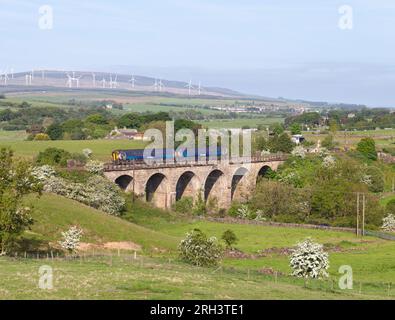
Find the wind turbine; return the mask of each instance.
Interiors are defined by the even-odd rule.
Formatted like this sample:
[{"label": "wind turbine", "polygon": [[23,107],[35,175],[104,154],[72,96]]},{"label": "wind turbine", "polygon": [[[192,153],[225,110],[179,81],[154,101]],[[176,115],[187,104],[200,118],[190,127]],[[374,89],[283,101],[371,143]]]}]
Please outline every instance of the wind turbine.
[{"label": "wind turbine", "polygon": [[136,81],[133,75],[132,75],[131,79],[127,82],[130,82],[132,86],[133,89],[135,87],[135,83]]},{"label": "wind turbine", "polygon": [[102,87],[105,88],[106,86],[106,79],[103,77],[102,81],[101,79],[102,85]]},{"label": "wind turbine", "polygon": [[161,90],[165,87],[164,86],[161,79],[160,79],[158,83],[158,84],[159,91],[163,91]]},{"label": "wind turbine", "polygon": [[71,77],[69,73],[66,73],[67,79],[68,77],[67,84],[69,88],[72,88],[73,77]]},{"label": "wind turbine", "polygon": [[78,89],[80,86],[80,80],[82,77],[82,75],[81,75],[78,77],[73,79],[76,81],[77,87]]},{"label": "wind turbine", "polygon": [[25,82],[26,86],[32,85],[32,75],[30,74],[26,74],[25,77]]},{"label": "wind turbine", "polygon": [[188,94],[191,95],[191,91],[193,88],[192,84],[192,80],[188,81],[190,82],[184,87],[188,88]]},{"label": "wind turbine", "polygon": [[114,79],[114,81],[112,75],[110,75],[110,88],[116,88],[117,86],[117,74]]},{"label": "wind turbine", "polygon": [[154,87],[154,91],[157,91],[158,89],[158,81],[156,78],[153,86]]},{"label": "wind turbine", "polygon": [[6,87],[7,83],[7,82],[9,79],[8,75],[7,70],[5,70],[2,76],[2,77],[4,81],[4,84]]}]

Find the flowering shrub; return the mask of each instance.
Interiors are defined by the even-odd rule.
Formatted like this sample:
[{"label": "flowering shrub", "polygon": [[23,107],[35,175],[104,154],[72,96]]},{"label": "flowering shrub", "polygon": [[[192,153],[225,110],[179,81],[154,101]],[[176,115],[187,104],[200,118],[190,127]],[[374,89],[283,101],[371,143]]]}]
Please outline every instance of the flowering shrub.
[{"label": "flowering shrub", "polygon": [[389,232],[395,232],[395,215],[391,214],[388,214],[383,220],[382,230]]},{"label": "flowering shrub", "polygon": [[218,264],[222,257],[223,253],[223,249],[215,237],[207,238],[205,234],[201,230],[196,229],[191,232],[187,234],[185,239],[180,242],[179,247],[180,258],[185,261],[191,264],[198,266],[214,266]]},{"label": "flowering shrub", "polygon": [[59,241],[59,243],[63,249],[67,250],[70,253],[74,253],[77,249],[79,245],[83,232],[84,231],[75,226],[72,226],[68,231],[64,232],[62,232],[63,241]]},{"label": "flowering shrub", "polygon": [[262,150],[261,152],[261,156],[266,156],[271,154],[270,151],[271,150]]},{"label": "flowering shrub", "polygon": [[85,184],[70,182],[60,177],[57,177],[55,172],[50,166],[42,166],[44,167],[35,168],[34,173],[35,177],[41,182],[42,182],[44,191],[57,194],[77,201],[110,214],[115,215],[119,214],[123,209],[125,205],[125,200],[120,194],[119,189],[112,183],[105,178],[100,176],[94,176],[88,179],[88,180]]},{"label": "flowering shrub", "polygon": [[326,168],[330,168],[332,167],[336,164],[336,160],[333,156],[329,155],[328,155],[324,157],[322,166]]},{"label": "flowering shrub", "polygon": [[93,153],[91,149],[87,148],[82,150],[83,155],[87,158],[91,158],[91,157]]},{"label": "flowering shrub", "polygon": [[251,216],[251,212],[248,206],[244,204],[237,209],[237,217],[241,219],[249,219]]},{"label": "flowering shrub", "polygon": [[104,170],[104,165],[102,162],[95,160],[91,160],[86,163],[85,168],[87,171],[93,174],[102,174]]},{"label": "flowering shrub", "polygon": [[43,165],[43,166],[33,168],[32,172],[32,176],[38,180],[38,181],[43,182],[47,181],[50,178],[55,176],[56,174],[55,170],[51,166],[47,165]]},{"label": "flowering shrub", "polygon": [[290,258],[290,265],[293,270],[292,275],[297,277],[308,278],[315,278],[328,277],[327,271],[329,267],[329,255],[323,249],[322,245],[314,242],[309,238],[304,241],[297,244],[295,248],[292,251]]},{"label": "flowering shrub", "polygon": [[304,159],[306,155],[306,150],[301,146],[296,146],[292,151],[292,153],[291,154],[296,157],[298,157]]}]

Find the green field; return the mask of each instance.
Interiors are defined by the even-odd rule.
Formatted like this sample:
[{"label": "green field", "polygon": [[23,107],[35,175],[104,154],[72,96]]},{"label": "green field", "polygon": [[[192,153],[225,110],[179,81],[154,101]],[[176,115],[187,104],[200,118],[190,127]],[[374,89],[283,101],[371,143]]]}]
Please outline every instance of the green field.
[{"label": "green field", "polygon": [[[378,148],[395,147],[395,129],[388,130],[378,130],[358,131],[336,132],[334,135],[334,140],[338,145],[340,147],[348,146],[349,147],[355,147],[361,139],[366,137],[370,137],[374,139]],[[303,133],[307,140],[315,142],[319,140],[322,142],[328,134],[314,134],[311,132],[305,132]]]},{"label": "green field", "polygon": [[284,118],[270,117],[265,118],[261,117],[258,117],[250,119],[230,119],[214,120],[200,121],[199,123],[204,127],[217,129],[224,128],[241,128],[244,126],[248,126],[251,128],[256,128],[260,125],[269,126],[274,123],[282,123],[284,120]]},{"label": "green field", "polygon": [[0,147],[9,147],[13,150],[17,156],[31,159],[39,153],[47,148],[52,147],[63,149],[73,153],[81,153],[83,149],[88,148],[92,150],[94,158],[104,161],[111,161],[111,151],[118,149],[132,149],[143,148],[147,144],[141,141],[127,140],[68,140],[46,141],[25,141],[21,140],[27,136],[20,132],[12,132],[0,131]]},{"label": "green field", "polygon": [[[32,230],[25,233],[24,238],[39,248],[42,254],[37,257],[33,248],[29,248],[26,259],[21,251],[18,258],[0,257],[0,299],[200,299],[395,299],[395,287],[388,285],[395,280],[395,242],[369,237],[358,239],[351,233],[297,228],[217,223],[183,217],[175,219],[169,213],[139,205],[136,210],[125,215],[128,219],[139,221],[139,225],[103,213],[65,198],[53,195],[45,195],[38,199],[29,196],[25,203],[34,203],[34,224]],[[236,247],[243,253],[253,255],[263,249],[288,248],[307,237],[311,237],[325,246],[329,252],[330,264],[330,278],[326,280],[311,280],[305,284],[303,280],[291,277],[287,255],[275,251],[262,257],[224,258],[221,268],[197,268],[181,262],[177,257],[177,245],[187,231],[198,227],[209,235],[220,237],[225,229],[232,229],[240,239]],[[47,256],[48,250],[55,250],[61,231],[72,225],[79,225],[84,231],[83,242],[102,246],[108,242],[127,242],[142,246],[135,257],[133,250],[111,250],[81,251],[78,259],[67,259]],[[54,273],[54,290],[38,290],[38,268],[43,265],[52,266]],[[337,285],[340,275],[337,269],[342,265],[349,265],[353,268],[354,290],[340,290]],[[276,274],[259,272],[261,270],[274,270]]]}]

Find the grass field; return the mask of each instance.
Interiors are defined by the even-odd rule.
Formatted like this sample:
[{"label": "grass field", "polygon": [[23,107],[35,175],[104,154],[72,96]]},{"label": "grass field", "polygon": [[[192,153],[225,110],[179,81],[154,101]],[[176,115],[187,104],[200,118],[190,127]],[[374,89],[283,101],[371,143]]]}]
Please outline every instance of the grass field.
[{"label": "grass field", "polygon": [[[338,145],[340,147],[348,146],[349,147],[355,147],[360,140],[365,137],[370,137],[374,139],[378,148],[391,147],[395,147],[395,129],[388,130],[379,130],[359,131],[341,132],[337,132],[334,136],[334,140]],[[307,140],[315,142],[319,140],[323,141],[327,135],[325,134],[314,134],[310,132],[304,132],[303,134]]]},{"label": "grass field", "polygon": [[251,128],[256,128],[260,125],[269,126],[274,123],[282,123],[284,120],[284,118],[270,117],[265,118],[261,117],[258,117],[250,119],[230,119],[214,120],[200,121],[199,123],[204,127],[217,129],[224,128],[241,128],[244,126],[248,126]]},{"label": "grass field", "polygon": [[[137,254],[137,260],[132,251],[98,251],[94,257],[90,251],[84,251],[77,260],[66,259],[0,258],[0,299],[33,299],[65,299],[69,298],[84,299],[270,299],[362,299],[395,298],[395,287],[388,284],[395,280],[395,242],[369,237],[358,239],[351,233],[297,228],[231,224],[185,219],[169,219],[170,213],[142,206],[138,212],[131,213],[143,226],[110,216],[68,199],[53,195],[45,195],[38,199],[30,197],[26,199],[27,203],[33,202],[35,223],[31,231],[26,232],[24,237],[38,243],[43,251],[47,247],[57,246],[61,231],[72,225],[79,225],[84,231],[83,242],[101,245],[107,242],[127,241],[142,246],[142,251]],[[290,248],[297,242],[309,237],[325,245],[329,253],[330,263],[330,279],[325,281],[319,280],[309,281],[306,289],[303,280],[291,277],[288,256],[275,251],[262,257],[224,258],[221,269],[192,267],[179,261],[177,257],[177,245],[187,232],[197,227],[208,235],[220,237],[224,230],[232,229],[239,239],[236,248],[246,254],[255,255],[261,249]],[[48,292],[37,289],[38,269],[43,263],[54,268],[54,289]],[[337,284],[340,275],[337,269],[342,265],[349,265],[353,268],[354,290],[339,290]],[[279,275],[259,272],[262,270],[275,270]]]},{"label": "grass field", "polygon": [[[343,291],[338,289],[331,290],[331,282],[310,282],[305,289],[302,280],[284,279],[276,282],[272,276],[267,276],[254,272],[248,273],[236,270],[228,271],[192,267],[184,264],[154,259],[137,257],[136,261],[130,257],[107,257],[79,259],[74,261],[56,260],[32,260],[0,258],[0,276],[2,280],[0,288],[0,299],[126,299],[130,300],[139,299],[218,299],[222,300],[239,299],[361,299],[389,298],[378,295],[376,292],[366,294],[357,290]],[[53,290],[42,290],[38,288],[39,275],[38,271],[41,265],[50,265],[53,269]]]},{"label": "grass field", "polygon": [[79,141],[75,140],[41,141],[22,141],[27,136],[21,132],[14,132],[0,131],[0,147],[9,147],[13,150],[17,156],[31,159],[39,153],[47,148],[52,147],[63,149],[73,153],[81,153],[83,149],[88,148],[92,150],[94,158],[104,161],[111,161],[111,151],[118,149],[132,149],[143,148],[147,144],[141,141],[127,140],[83,140]]}]

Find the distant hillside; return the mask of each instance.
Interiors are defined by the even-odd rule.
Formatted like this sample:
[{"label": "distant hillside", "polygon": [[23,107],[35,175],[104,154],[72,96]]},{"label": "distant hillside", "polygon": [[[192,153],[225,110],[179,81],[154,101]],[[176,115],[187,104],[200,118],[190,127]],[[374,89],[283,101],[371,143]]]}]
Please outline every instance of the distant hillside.
[{"label": "distant hillside", "polygon": [[38,70],[31,70],[33,71],[20,72],[8,75],[7,86],[4,82],[0,83],[0,88],[2,92],[11,92],[29,89],[28,91],[39,89],[54,87],[94,89],[121,90],[146,91],[162,93],[172,93],[191,96],[211,96],[234,97],[242,97],[245,95],[230,89],[215,87],[205,87],[201,86],[197,83],[189,83],[175,80],[157,79],[151,77],[117,73],[78,71]]}]

